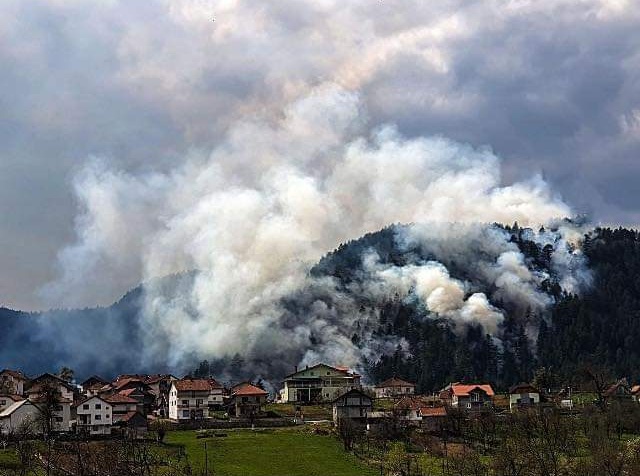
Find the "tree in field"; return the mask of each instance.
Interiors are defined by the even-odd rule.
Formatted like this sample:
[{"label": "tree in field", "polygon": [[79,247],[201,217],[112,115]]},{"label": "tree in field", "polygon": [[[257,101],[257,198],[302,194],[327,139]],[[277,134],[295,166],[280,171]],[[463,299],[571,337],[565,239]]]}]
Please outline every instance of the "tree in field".
[{"label": "tree in field", "polygon": [[339,437],[343,444],[345,451],[351,451],[355,442],[359,432],[356,426],[350,418],[339,418],[337,424],[337,432]]}]

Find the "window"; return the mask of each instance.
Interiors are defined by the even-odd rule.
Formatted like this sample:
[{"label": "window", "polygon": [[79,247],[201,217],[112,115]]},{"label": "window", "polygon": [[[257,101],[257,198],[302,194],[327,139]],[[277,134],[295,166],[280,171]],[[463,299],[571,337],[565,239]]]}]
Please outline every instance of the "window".
[{"label": "window", "polygon": [[89,410],[89,404],[83,404],[83,409],[85,410]]},{"label": "window", "polygon": [[203,400],[201,399],[197,399],[196,402],[196,407],[200,407],[203,403]]},{"label": "window", "polygon": [[187,410],[183,410],[183,417],[188,418],[189,416],[189,411]]},{"label": "window", "polygon": [[0,405],[4,406],[5,404],[6,406],[6,400],[0,400]]},{"label": "window", "polygon": [[101,404],[97,403],[99,404],[95,404],[95,409],[97,410],[101,409]]},{"label": "window", "polygon": [[59,423],[62,423],[63,422],[63,418],[61,417],[55,417],[55,421]]},{"label": "window", "polygon": [[101,420],[101,415],[97,414],[99,415],[95,415],[94,419],[97,420],[95,421]]},{"label": "window", "polygon": [[184,406],[188,406],[189,404],[189,400],[182,400],[182,405]]}]

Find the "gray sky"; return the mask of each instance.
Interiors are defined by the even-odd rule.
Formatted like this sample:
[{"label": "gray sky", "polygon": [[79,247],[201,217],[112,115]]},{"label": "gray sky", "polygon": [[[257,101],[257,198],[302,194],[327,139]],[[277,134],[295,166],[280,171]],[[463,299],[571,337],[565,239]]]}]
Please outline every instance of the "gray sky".
[{"label": "gray sky", "polygon": [[[279,0],[274,2],[157,0],[53,1],[4,0],[0,6],[0,305],[29,310],[64,304],[43,296],[41,289],[60,274],[57,254],[84,230],[73,180],[95,157],[112,169],[135,175],[171,171],[195,155],[211,152],[239,118],[281,114],[282,105],[320,84],[331,81],[360,95],[368,129],[393,122],[405,137],[440,135],[478,147],[487,146],[503,159],[504,184],[540,173],[575,211],[590,214],[596,222],[638,224],[640,199],[636,184],[640,176],[640,12],[634,1],[615,0],[551,1],[544,0],[415,2],[407,0],[316,1]],[[129,283],[116,283],[109,297],[124,291]]]}]

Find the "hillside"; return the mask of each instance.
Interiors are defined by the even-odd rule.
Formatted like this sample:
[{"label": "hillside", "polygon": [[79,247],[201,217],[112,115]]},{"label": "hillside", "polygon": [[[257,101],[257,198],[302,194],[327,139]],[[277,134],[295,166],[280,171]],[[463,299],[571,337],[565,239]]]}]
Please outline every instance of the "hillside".
[{"label": "hillside", "polygon": [[[334,323],[363,357],[360,368],[376,381],[397,374],[416,381],[421,391],[432,391],[453,380],[487,380],[502,388],[519,381],[530,380],[538,367],[545,366],[564,379],[576,375],[587,362],[606,366],[616,375],[640,379],[640,350],[634,343],[640,342],[640,239],[636,230],[596,228],[587,234],[582,249],[593,278],[591,284],[575,294],[562,289],[556,253],[563,252],[539,239],[549,232],[494,225],[476,236],[458,241],[461,247],[473,248],[473,253],[454,247],[447,251],[423,241],[400,240],[412,227],[397,224],[342,245],[321,259],[310,271],[310,283],[281,303],[284,315],[281,319],[283,336],[305,319],[313,319],[319,302],[336,315]],[[110,307],[79,310],[63,310],[32,314],[0,308],[0,366],[21,368],[30,373],[53,370],[64,364],[74,368],[79,376],[97,372],[108,375],[126,371],[188,371],[189,367],[177,369],[160,357],[153,359],[143,352],[150,335],[141,309],[146,283],[128,293]],[[456,282],[464,282],[465,307],[472,295],[488,295],[488,306],[499,319],[491,333],[482,321],[470,320],[461,326],[458,315],[438,314],[417,297],[416,284],[403,294],[386,285],[384,293],[371,293],[380,276],[430,266],[436,258]],[[293,353],[269,349],[270,354],[237,355],[232,359],[209,359],[206,368],[233,378],[257,376],[276,382],[311,349],[321,356],[333,338],[311,333],[305,348]],[[499,260],[511,246],[524,256],[523,266],[536,277],[536,286],[522,303],[505,292],[504,275],[489,281],[485,264]],[[189,284],[195,273],[164,278],[150,285],[168,295]],[[498,233],[503,241],[497,251],[485,242]],[[533,306],[543,296],[545,305]],[[199,359],[191,357],[192,369]],[[375,255],[375,266],[367,260]],[[322,285],[328,278],[332,288]]]}]

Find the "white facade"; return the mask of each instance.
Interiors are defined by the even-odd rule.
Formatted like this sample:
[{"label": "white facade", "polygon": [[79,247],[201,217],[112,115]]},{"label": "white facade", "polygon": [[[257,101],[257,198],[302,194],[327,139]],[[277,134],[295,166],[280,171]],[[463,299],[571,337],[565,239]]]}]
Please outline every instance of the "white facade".
[{"label": "white facade", "polygon": [[209,407],[220,407],[223,403],[223,388],[210,386],[210,388],[206,389],[199,388],[197,384],[190,386],[190,382],[177,381],[172,383],[169,395],[169,418],[176,421],[185,420],[209,418]]},{"label": "white facade", "polygon": [[29,431],[33,433],[41,433],[40,429],[37,424],[39,412],[38,408],[31,402],[27,400],[22,400],[13,404],[0,413],[0,433],[7,434],[22,430]]},{"label": "white facade", "polygon": [[522,407],[540,404],[540,394],[536,392],[531,392],[529,393],[522,393],[510,394],[510,410],[516,409]]},{"label": "white facade", "polygon": [[82,432],[92,435],[108,435],[111,433],[112,417],[112,407],[109,403],[98,397],[94,396],[79,404],[76,408],[77,418],[76,423],[78,432]]}]

